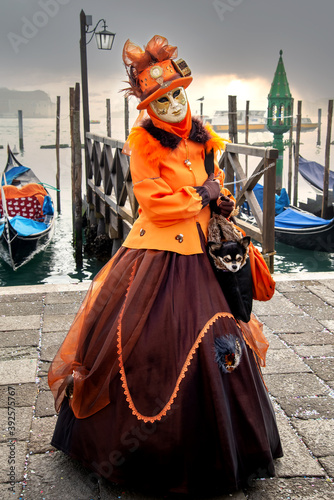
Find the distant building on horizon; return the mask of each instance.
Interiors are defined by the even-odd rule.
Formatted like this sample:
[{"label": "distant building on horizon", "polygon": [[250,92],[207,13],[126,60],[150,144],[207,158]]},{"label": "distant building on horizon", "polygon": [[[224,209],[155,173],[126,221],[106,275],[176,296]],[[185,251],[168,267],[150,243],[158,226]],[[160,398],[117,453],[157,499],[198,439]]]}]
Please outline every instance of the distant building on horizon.
[{"label": "distant building on horizon", "polygon": [[45,92],[40,90],[30,91],[24,91],[12,90],[5,88],[0,88],[0,118],[10,118],[17,117],[18,113],[18,110],[22,110],[23,117],[28,118],[47,118],[55,116],[56,105],[51,100],[49,96]]}]

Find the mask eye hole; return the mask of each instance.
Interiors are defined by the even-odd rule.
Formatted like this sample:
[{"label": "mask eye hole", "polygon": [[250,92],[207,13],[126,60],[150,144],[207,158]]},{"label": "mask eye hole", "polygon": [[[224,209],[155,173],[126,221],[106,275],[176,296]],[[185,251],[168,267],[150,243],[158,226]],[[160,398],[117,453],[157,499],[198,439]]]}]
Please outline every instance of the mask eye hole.
[{"label": "mask eye hole", "polygon": [[159,104],[160,103],[164,103],[168,102],[168,98],[166,97],[162,97],[158,99]]},{"label": "mask eye hole", "polygon": [[180,89],[178,89],[174,91],[173,96],[174,99],[178,97],[180,94]]}]

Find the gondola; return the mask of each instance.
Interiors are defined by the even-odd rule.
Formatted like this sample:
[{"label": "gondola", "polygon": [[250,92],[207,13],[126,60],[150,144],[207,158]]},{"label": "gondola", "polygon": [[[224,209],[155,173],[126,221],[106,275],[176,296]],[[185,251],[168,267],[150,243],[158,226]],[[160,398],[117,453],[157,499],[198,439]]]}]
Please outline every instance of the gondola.
[{"label": "gondola", "polygon": [[[281,196],[276,195],[275,212],[275,240],[282,243],[298,248],[309,250],[334,253],[334,219],[327,220],[290,205],[286,191],[282,188]],[[263,208],[263,186],[257,184],[254,189],[254,193],[261,207]],[[255,225],[254,218],[247,212],[247,207],[243,206],[240,212],[240,218]]]},{"label": "gondola", "polygon": [[[321,193],[323,191],[324,179],[324,166],[314,161],[308,161],[299,154],[299,165],[298,170],[302,177],[314,188]],[[334,172],[329,170],[329,190],[333,191],[334,187]]]},{"label": "gondola", "polygon": [[0,220],[0,258],[8,264],[15,270],[30,260],[37,253],[46,248],[52,238],[54,230],[54,209],[52,200],[48,192],[30,168],[23,165],[16,159],[8,145],[8,157],[6,166],[1,177]]}]

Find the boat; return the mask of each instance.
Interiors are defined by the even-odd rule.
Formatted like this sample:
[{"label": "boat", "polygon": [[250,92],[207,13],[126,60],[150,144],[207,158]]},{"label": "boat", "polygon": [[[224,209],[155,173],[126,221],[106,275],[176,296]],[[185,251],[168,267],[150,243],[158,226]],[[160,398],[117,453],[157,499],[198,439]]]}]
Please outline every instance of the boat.
[{"label": "boat", "polygon": [[[268,131],[267,126],[266,110],[251,110],[249,113],[249,119],[248,130],[251,132],[264,132]],[[220,133],[229,132],[229,126],[228,119],[229,111],[217,110],[211,120],[211,124],[215,132]],[[246,111],[242,110],[237,112],[237,130],[240,132],[245,132],[246,128]],[[318,123],[313,123],[309,117],[302,117],[301,122],[301,131],[309,131],[314,130],[318,127]],[[296,125],[297,121],[295,117],[294,121],[294,125],[293,129],[296,130]]]},{"label": "boat", "polygon": [[[319,192],[323,192],[324,178],[324,174],[325,168],[320,164],[314,161],[308,161],[299,154],[299,165],[298,170],[302,177],[314,188]],[[328,186],[329,190],[334,190],[334,172],[329,170],[329,182]]]},{"label": "boat", "polygon": [[52,200],[48,192],[30,168],[23,165],[16,159],[8,145],[8,156],[7,163],[1,178],[0,217],[0,258],[16,270],[31,259],[40,251],[46,248],[52,238],[54,230],[54,208]]},{"label": "boat", "polygon": [[[280,194],[275,196],[275,240],[282,243],[301,249],[333,253],[334,251],[334,219],[324,219],[294,206],[290,205],[290,201],[285,189],[283,188]],[[245,220],[255,225],[255,220],[247,209],[247,203],[241,207],[240,216],[241,220]],[[262,209],[263,207],[263,185],[257,184],[254,189],[254,193]]]},{"label": "boat", "polygon": [[[249,111],[249,131],[253,131],[262,132],[267,130],[266,111],[258,110]],[[229,111],[217,110],[214,115],[211,121],[211,124],[215,132],[220,133],[229,131],[229,127],[228,118]],[[246,130],[246,111],[240,110],[242,111],[237,111],[237,127],[238,131],[243,132]]]}]

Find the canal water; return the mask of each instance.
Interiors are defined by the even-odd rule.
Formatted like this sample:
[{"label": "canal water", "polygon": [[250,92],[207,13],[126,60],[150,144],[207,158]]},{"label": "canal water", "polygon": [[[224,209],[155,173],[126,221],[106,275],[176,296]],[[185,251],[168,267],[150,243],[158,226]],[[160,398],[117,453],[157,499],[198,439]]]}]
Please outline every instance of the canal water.
[{"label": "canal water", "polygon": [[[55,234],[51,243],[47,249],[37,255],[29,262],[14,272],[6,263],[0,260],[0,286],[14,286],[50,283],[72,283],[91,280],[104,264],[91,257],[84,256],[82,269],[76,268],[72,242],[70,148],[60,149],[61,175],[60,179],[61,195],[61,213],[57,216]],[[24,152],[17,155],[18,160],[25,165],[32,168],[41,181],[51,186],[56,186],[56,154],[54,149],[41,149],[41,145],[55,144],[55,119],[24,119]],[[334,271],[334,254],[301,250],[285,245],[276,243],[275,272],[278,273]],[[18,119],[0,119],[0,143],[3,147],[0,151],[0,165],[4,168],[7,157],[6,147],[8,143],[12,149],[18,146]],[[306,158],[324,164],[325,138],[325,130],[323,134],[321,147],[316,145],[317,132],[302,132],[300,152]],[[60,142],[64,144],[70,144],[68,115],[61,118],[61,135]],[[303,180],[299,177],[299,197],[302,201],[306,201],[307,196],[312,197],[314,193]],[[250,134],[249,143],[272,141],[272,136],[269,132],[263,133],[256,132]],[[101,125],[92,125],[92,131],[102,135],[104,131]],[[56,204],[56,192],[50,188],[50,193]],[[334,170],[334,151],[331,160],[331,169]],[[239,134],[239,143],[244,141],[243,134]],[[285,154],[284,164],[287,165],[287,150]],[[283,176],[283,185],[285,185],[286,172]],[[120,133],[118,139],[123,139]]]}]

